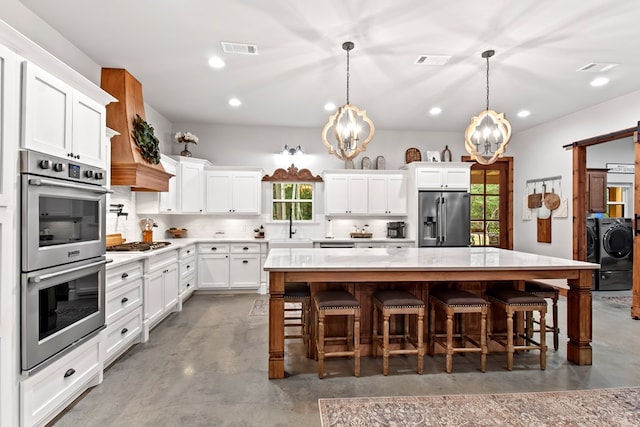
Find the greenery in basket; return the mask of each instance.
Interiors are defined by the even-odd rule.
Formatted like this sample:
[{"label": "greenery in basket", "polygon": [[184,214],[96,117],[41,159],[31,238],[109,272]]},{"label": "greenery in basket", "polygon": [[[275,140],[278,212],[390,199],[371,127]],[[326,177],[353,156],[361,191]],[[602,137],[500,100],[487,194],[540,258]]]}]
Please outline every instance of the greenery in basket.
[{"label": "greenery in basket", "polygon": [[133,132],[133,136],[139,148],[144,159],[153,164],[158,164],[160,161],[159,141],[154,133],[154,128],[137,114],[133,122],[134,127]]}]

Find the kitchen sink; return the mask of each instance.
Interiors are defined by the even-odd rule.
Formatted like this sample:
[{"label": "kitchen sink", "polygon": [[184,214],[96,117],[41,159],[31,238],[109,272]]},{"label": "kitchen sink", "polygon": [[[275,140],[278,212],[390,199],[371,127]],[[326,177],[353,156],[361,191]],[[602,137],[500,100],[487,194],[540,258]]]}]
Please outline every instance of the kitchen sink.
[{"label": "kitchen sink", "polygon": [[291,238],[293,239],[273,239],[268,241],[268,245],[270,249],[275,248],[313,248],[313,240],[307,239]]}]

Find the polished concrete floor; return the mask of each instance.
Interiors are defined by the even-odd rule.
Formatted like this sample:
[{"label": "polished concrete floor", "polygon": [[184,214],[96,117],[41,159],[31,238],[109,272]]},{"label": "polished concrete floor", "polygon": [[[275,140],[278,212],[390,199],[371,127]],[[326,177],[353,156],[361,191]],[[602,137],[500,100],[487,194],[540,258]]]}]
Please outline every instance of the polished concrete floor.
[{"label": "polished concrete floor", "polygon": [[[596,293],[593,303],[593,366],[576,366],[566,361],[566,344],[548,354],[546,371],[539,371],[537,352],[516,355],[513,372],[505,371],[505,354],[489,354],[486,374],[480,373],[478,355],[455,356],[453,374],[444,373],[444,356],[425,357],[425,374],[415,374],[415,357],[392,357],[390,376],[381,375],[381,359],[362,358],[361,378],[352,377],[352,361],[332,358],[325,363],[329,378],[318,380],[315,361],[304,358],[301,342],[292,340],[287,342],[286,380],[267,380],[267,316],[249,316],[254,299],[267,297],[247,294],[231,296],[196,295],[186,302],[182,312],[173,314],[153,330],[148,343],[136,345],[105,372],[103,383],[89,392],[56,421],[55,426],[320,426],[317,398],[368,396],[425,395],[543,391],[640,386],[640,371],[637,367],[640,350],[640,321],[630,319],[628,306],[602,300]],[[561,343],[566,341],[566,321],[561,320]],[[566,318],[565,301],[561,298],[561,319]]]}]

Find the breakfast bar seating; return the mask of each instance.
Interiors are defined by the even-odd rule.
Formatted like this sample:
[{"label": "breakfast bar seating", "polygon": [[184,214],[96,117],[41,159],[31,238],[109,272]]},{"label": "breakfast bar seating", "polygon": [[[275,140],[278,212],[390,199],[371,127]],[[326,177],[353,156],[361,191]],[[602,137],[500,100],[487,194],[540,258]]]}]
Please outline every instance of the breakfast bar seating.
[{"label": "breakfast bar seating", "polygon": [[[292,333],[288,334],[285,333],[285,339],[302,339],[304,344],[307,357],[311,357],[310,332],[310,313],[311,309],[310,304],[310,292],[308,284],[304,283],[285,283],[284,302],[292,304],[299,305],[299,307],[285,307],[285,328],[290,328],[299,330],[299,334]],[[286,313],[291,313],[295,316],[286,316]]]},{"label": "breakfast bar seating", "polygon": [[[553,333],[553,340],[554,350],[557,351],[559,346],[559,336],[558,311],[558,301],[560,292],[558,288],[544,283],[533,281],[527,281],[525,284],[525,291],[534,295],[551,300],[552,304],[552,324],[546,323],[546,331]],[[534,329],[536,324],[540,328],[540,322],[531,315],[526,318],[526,332],[529,337],[534,333],[539,332],[539,329]]]}]

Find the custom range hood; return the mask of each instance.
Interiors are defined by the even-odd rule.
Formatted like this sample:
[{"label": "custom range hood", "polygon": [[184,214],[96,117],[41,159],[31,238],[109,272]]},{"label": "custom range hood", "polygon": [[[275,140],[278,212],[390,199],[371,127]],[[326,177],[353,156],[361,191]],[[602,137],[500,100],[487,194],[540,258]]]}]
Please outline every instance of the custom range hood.
[{"label": "custom range hood", "polygon": [[106,123],[108,127],[120,133],[111,139],[111,185],[119,185],[130,186],[132,191],[144,191],[167,192],[169,187],[169,180],[173,175],[166,172],[160,163],[154,164],[144,158],[133,136],[134,122],[136,114],[145,120],[145,114],[141,83],[124,69],[103,68],[101,75],[101,88],[119,100],[119,102],[108,105],[106,110],[107,114]]}]

